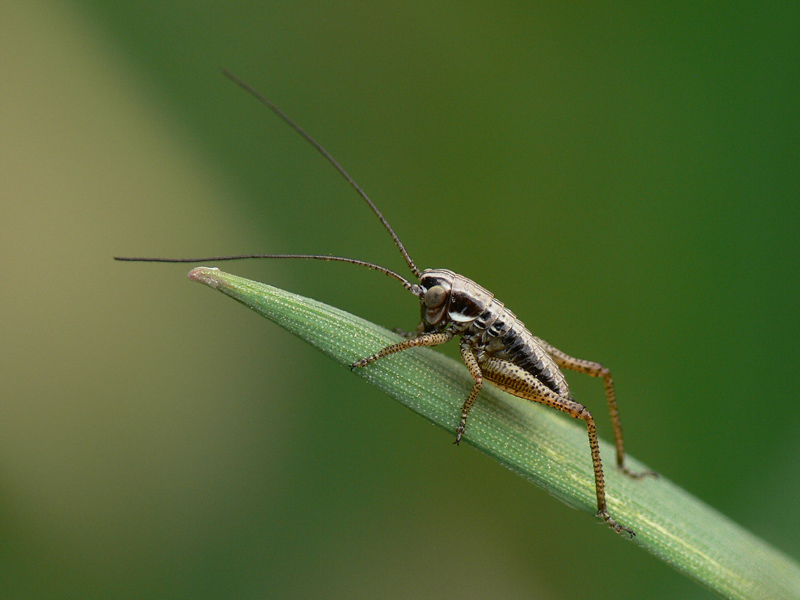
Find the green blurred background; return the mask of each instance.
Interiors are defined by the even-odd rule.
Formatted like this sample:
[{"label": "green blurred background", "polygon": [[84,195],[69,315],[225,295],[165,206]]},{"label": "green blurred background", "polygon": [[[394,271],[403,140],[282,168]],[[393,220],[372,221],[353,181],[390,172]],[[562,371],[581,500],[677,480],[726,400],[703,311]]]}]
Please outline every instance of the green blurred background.
[{"label": "green blurred background", "polygon": [[[3,292],[0,301],[0,597],[13,598],[710,598],[714,596],[582,513],[569,508],[395,403],[291,336],[232,302],[184,279],[187,266],[114,264],[112,255],[180,256],[248,252],[336,253],[404,268],[387,235],[334,170],[283,124],[218,73],[224,65],[267,94],[331,151],[382,208],[420,266],[453,268],[492,289],[534,332],[566,351],[613,367],[629,452],[787,553],[800,557],[800,440],[793,383],[800,354],[798,219],[800,215],[799,3],[598,3],[136,2],[5,0],[0,7],[0,183]],[[226,265],[231,271],[311,296],[391,327],[414,328],[417,303],[391,280],[344,265],[263,262]],[[570,376],[574,394],[595,412],[605,438],[611,435],[600,382]]]}]

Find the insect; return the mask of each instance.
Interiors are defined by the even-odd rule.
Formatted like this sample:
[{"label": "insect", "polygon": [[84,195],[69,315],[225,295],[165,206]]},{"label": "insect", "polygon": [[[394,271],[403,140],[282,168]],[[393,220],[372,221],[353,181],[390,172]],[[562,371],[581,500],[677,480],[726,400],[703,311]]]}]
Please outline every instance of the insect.
[{"label": "insect", "polygon": [[421,321],[417,329],[404,340],[383,348],[351,364],[351,370],[368,367],[373,362],[410,348],[439,346],[459,336],[461,356],[475,383],[463,404],[455,440],[458,445],[465,432],[470,412],[486,380],[518,397],[552,407],[586,423],[594,473],[598,516],[617,532],[626,532],[633,538],[634,532],[611,517],[607,509],[603,470],[594,418],[586,408],[571,397],[562,368],[602,378],[615,439],[617,467],[625,474],[636,479],[655,473],[636,473],[626,468],[622,429],[618,413],[613,381],[609,370],[600,364],[570,356],[530,333],[523,323],[491,293],[473,281],[448,269],[419,269],[394,230],[365,192],[323,147],[275,105],[249,85],[224,69],[222,73],[272,111],[322,154],[359,194],[387,230],[418,283],[412,283],[394,271],[376,264],[340,256],[287,254],[260,254],[178,259],[114,257],[123,261],[166,262],[200,262],[260,258],[307,259],[350,263],[381,272],[397,280],[421,302]]}]

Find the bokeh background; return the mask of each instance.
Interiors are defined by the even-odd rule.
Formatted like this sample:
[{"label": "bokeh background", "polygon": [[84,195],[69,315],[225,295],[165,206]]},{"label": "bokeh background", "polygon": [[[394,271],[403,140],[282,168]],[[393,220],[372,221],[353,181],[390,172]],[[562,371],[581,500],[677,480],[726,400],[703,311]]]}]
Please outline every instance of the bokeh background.
[{"label": "bokeh background", "polygon": [[[264,91],[332,152],[381,207],[421,266],[453,268],[492,289],[534,332],[569,352],[613,367],[629,452],[790,555],[800,558],[800,440],[794,387],[800,355],[799,257],[800,175],[800,3],[624,3],[236,2],[5,0],[0,5],[0,254],[3,274],[0,313],[0,598],[710,598],[714,596],[579,511],[573,510],[401,407],[310,348],[231,301],[185,279],[188,266],[114,263],[112,255],[180,256],[248,252],[336,253],[404,268],[386,233],[332,168],[289,129],[218,73],[223,65]],[[226,265],[230,271],[312,296],[390,327],[414,328],[416,302],[391,280],[344,265],[263,262]],[[600,382],[570,376],[574,394],[596,412],[604,438],[610,435]]]}]

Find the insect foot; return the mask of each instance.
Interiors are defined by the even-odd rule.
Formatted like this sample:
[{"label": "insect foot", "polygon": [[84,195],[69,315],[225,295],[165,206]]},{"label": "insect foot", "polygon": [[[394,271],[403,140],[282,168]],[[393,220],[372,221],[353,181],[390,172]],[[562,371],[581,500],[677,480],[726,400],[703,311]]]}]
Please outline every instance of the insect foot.
[{"label": "insect foot", "polygon": [[353,371],[357,368],[361,368],[366,367],[369,362],[369,357],[367,357],[359,360],[353,363],[349,367],[351,371]]},{"label": "insect foot", "polygon": [[409,331],[399,328],[395,328],[391,330],[400,336],[405,339],[411,339],[419,335],[420,331]]},{"label": "insect foot", "polygon": [[638,472],[632,471],[625,467],[621,465],[619,468],[623,474],[631,478],[636,480],[641,479],[647,477],[659,478],[659,474],[654,471],[648,471]]},{"label": "insect foot", "polygon": [[610,516],[608,512],[604,510],[600,510],[596,516],[602,517],[607,524],[618,533],[624,532],[628,533],[631,539],[635,536],[635,532],[631,529],[618,523],[612,518]]}]

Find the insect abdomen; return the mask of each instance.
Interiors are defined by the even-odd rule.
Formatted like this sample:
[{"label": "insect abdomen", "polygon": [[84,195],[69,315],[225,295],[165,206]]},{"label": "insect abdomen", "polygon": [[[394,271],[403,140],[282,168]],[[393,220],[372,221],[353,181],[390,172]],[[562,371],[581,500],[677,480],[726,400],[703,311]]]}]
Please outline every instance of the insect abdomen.
[{"label": "insect abdomen", "polygon": [[485,312],[475,319],[466,335],[475,339],[477,352],[488,358],[496,358],[508,361],[533,375],[549,388],[560,395],[568,395],[568,386],[564,377],[552,358],[520,320],[497,299],[494,299]]}]

